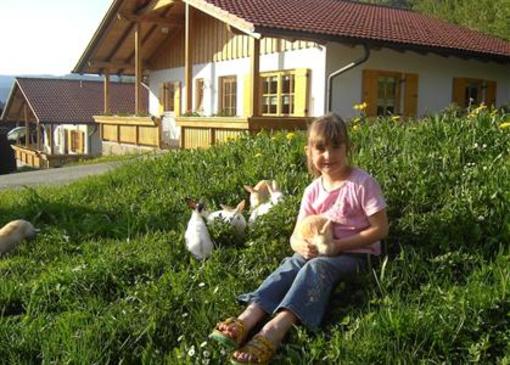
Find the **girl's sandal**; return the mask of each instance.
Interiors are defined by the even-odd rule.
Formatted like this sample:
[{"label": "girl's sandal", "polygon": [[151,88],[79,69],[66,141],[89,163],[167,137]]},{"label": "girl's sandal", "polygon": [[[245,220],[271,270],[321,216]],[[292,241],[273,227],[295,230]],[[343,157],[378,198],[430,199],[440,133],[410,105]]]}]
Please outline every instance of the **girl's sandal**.
[{"label": "girl's sandal", "polygon": [[267,365],[276,352],[276,347],[264,336],[260,334],[256,335],[245,345],[236,351],[250,355],[251,360],[242,360],[235,358],[233,354],[230,359],[231,364],[236,365]]},{"label": "girl's sandal", "polygon": [[[235,317],[231,317],[223,321],[218,323],[213,331],[208,337],[227,347],[231,349],[235,349],[239,347],[244,341],[246,337],[247,331],[245,323],[241,320]],[[223,332],[219,329],[221,325],[230,326],[234,326],[237,331],[237,336],[233,337]]]}]

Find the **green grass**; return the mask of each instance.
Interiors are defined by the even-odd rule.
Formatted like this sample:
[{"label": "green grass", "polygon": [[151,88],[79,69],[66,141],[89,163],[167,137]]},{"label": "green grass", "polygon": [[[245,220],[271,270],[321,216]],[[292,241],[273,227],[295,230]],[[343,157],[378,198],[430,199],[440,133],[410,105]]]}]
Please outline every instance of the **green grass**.
[{"label": "green grass", "polygon": [[[254,288],[290,251],[288,242],[304,187],[311,181],[305,170],[304,135],[288,136],[282,133],[271,136],[264,134],[202,151],[173,151],[161,156],[130,161],[107,175],[89,178],[65,187],[0,192],[0,225],[17,218],[31,219],[42,231],[36,240],[23,243],[13,254],[0,260],[0,363],[224,363],[227,356],[206,339],[216,322],[242,309],[234,300],[238,294]],[[335,293],[322,331],[313,334],[300,327],[292,331],[275,360],[276,364],[317,363],[374,364],[510,363],[510,254],[507,246],[510,239],[510,130],[498,128],[510,116],[484,111],[468,117],[447,113],[408,123],[380,120],[351,128],[354,150],[353,163],[369,171],[378,179],[385,193],[391,225],[387,260],[355,285],[341,285]],[[190,215],[185,197],[204,198],[213,210],[221,203],[233,205],[248,197],[241,185],[254,183],[263,178],[277,179],[288,197],[249,232],[244,245],[222,229],[213,231],[219,247],[205,263],[196,262],[185,250],[183,234]]]}]

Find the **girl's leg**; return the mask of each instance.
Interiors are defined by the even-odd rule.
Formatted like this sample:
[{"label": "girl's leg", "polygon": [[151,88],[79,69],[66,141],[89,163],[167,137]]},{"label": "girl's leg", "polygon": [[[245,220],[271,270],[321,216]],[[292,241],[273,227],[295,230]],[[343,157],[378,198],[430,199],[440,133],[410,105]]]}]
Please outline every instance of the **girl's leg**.
[{"label": "girl's leg", "polygon": [[307,261],[296,277],[292,285],[276,310],[277,311],[284,309],[291,311],[305,326],[313,330],[317,329],[321,322],[328,303],[331,292],[340,281],[346,281],[350,280],[366,268],[367,263],[365,254],[345,254],[334,257],[326,257],[320,256]]}]

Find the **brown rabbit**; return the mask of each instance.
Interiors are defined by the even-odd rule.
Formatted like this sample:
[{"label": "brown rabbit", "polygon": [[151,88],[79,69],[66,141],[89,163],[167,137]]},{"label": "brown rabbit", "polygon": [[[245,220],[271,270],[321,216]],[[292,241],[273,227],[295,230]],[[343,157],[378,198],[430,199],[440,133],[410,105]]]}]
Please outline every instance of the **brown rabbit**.
[{"label": "brown rabbit", "polygon": [[244,189],[250,193],[250,209],[252,210],[269,200],[270,196],[269,186],[272,184],[272,180],[260,180],[256,185],[252,187],[253,186],[244,185]]},{"label": "brown rabbit", "polygon": [[296,237],[306,240],[316,246],[320,255],[329,255],[333,253],[334,248],[332,244],[333,236],[332,221],[329,219],[319,215],[309,215],[300,221],[297,225],[295,231]]},{"label": "brown rabbit", "polygon": [[10,222],[0,229],[0,256],[8,252],[16,247],[19,243],[25,239],[30,239],[35,237],[38,231],[30,222],[23,220],[16,220]]}]

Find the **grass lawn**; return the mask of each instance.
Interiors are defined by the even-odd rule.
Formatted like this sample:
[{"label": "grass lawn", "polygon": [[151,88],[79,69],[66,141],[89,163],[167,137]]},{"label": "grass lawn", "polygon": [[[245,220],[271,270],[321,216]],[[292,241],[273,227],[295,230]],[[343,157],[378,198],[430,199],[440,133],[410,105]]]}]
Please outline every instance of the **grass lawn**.
[{"label": "grass lawn", "polygon": [[[0,362],[8,364],[25,363],[146,363],[189,364],[226,363],[226,356],[206,338],[216,322],[241,310],[234,297],[253,288],[291,252],[288,242],[304,188],[311,181],[306,172],[303,133],[282,133],[247,138],[203,151],[174,151],[154,159],[134,159],[115,171],[62,187],[0,192],[0,225],[17,218],[29,219],[42,231],[36,240],[23,243],[13,254],[0,260]],[[312,334],[301,328],[293,329],[274,362],[284,364],[375,364],[510,363],[510,209],[510,130],[500,127],[510,116],[493,111],[479,110],[463,117],[450,112],[413,122],[396,122],[389,119],[353,124],[350,129],[354,144],[353,163],[374,175],[381,184],[387,200],[391,227],[386,260],[358,283],[340,286],[334,295],[322,332]],[[264,178],[277,179],[286,195],[285,201],[263,217],[242,242],[223,228],[212,231],[218,247],[204,264],[193,259],[184,247],[184,230],[191,213],[185,203],[185,197],[204,198],[213,210],[221,203],[233,205],[248,197],[242,184],[253,184]]]}]

